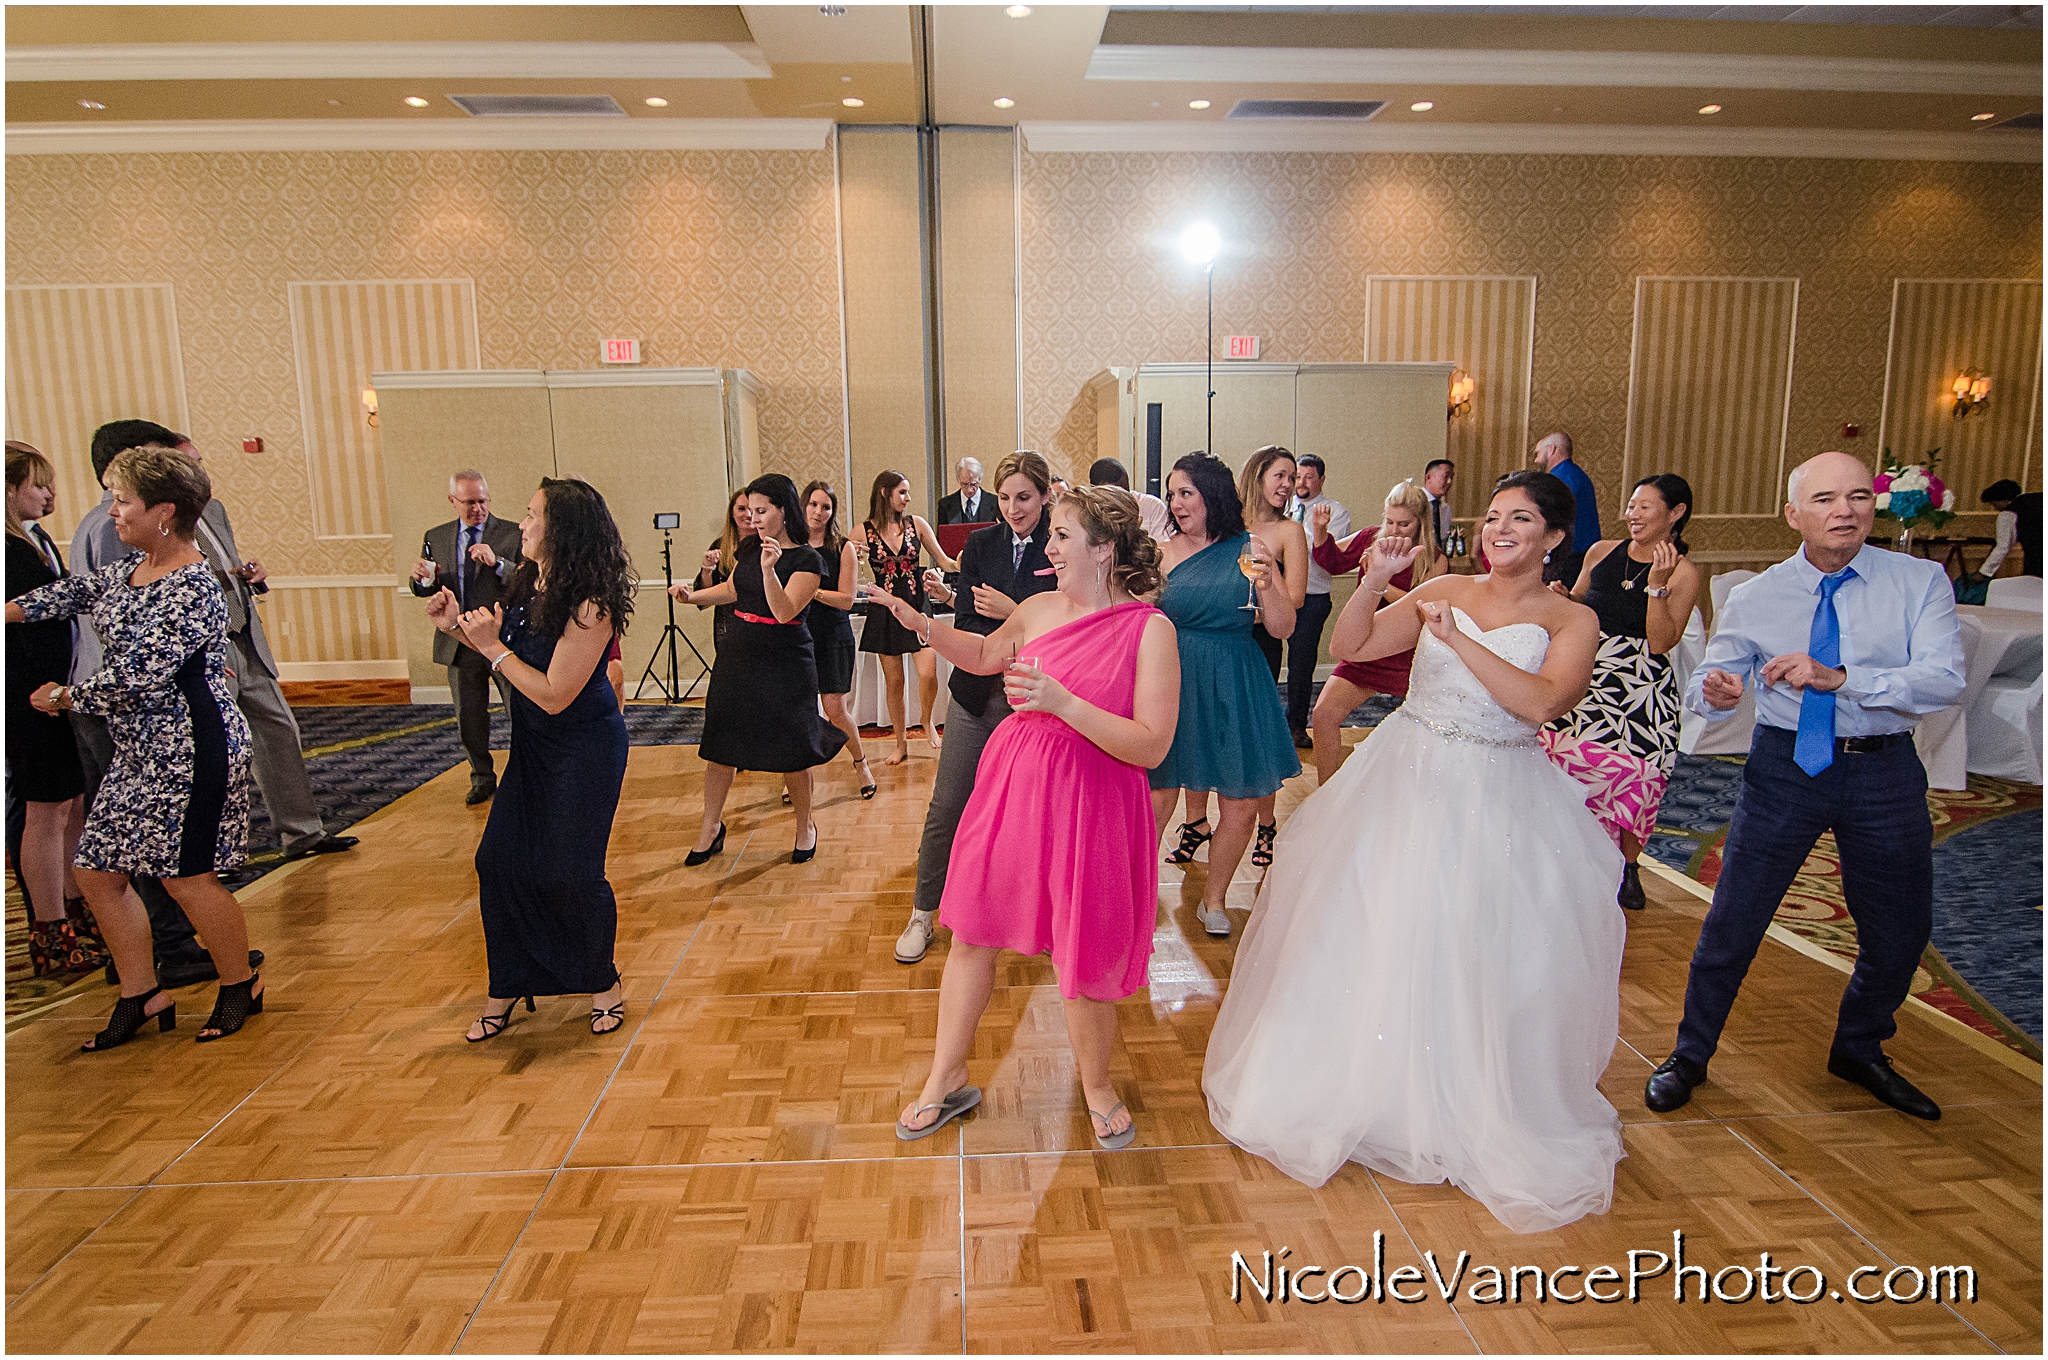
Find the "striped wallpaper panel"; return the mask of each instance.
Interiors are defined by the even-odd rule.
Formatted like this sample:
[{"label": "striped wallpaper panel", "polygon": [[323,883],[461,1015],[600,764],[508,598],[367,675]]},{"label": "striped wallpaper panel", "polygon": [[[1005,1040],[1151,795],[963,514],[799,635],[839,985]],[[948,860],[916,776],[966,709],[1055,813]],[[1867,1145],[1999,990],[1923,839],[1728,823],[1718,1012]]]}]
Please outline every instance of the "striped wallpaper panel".
[{"label": "striped wallpaper panel", "polygon": [[[1926,280],[1898,279],[1894,285],[1885,404],[1879,449],[1889,446],[1901,462],[1915,461],[1933,447],[1943,449],[1939,475],[1957,491],[1958,510],[1983,510],[1977,496],[1988,483],[2007,476],[2038,487],[2043,286],[2039,280]],[[1953,419],[1951,383],[1959,372],[1976,368],[1993,380],[1989,402],[1963,420]]]},{"label": "striped wallpaper panel", "polygon": [[316,535],[321,538],[372,538],[389,536],[378,431],[368,426],[360,399],[371,373],[481,368],[473,283],[469,279],[294,282],[287,284],[307,462],[313,494]]},{"label": "striped wallpaper panel", "polygon": [[56,468],[58,499],[46,531],[64,543],[84,514],[99,502],[101,492],[90,466],[91,437],[96,428],[109,420],[138,417],[156,420],[181,431],[190,429],[172,286],[167,283],[6,288],[6,436],[32,444],[48,456]]},{"label": "striped wallpaper panel", "polygon": [[381,577],[352,578],[346,585],[297,586],[280,580],[258,605],[273,652],[279,662],[345,662],[404,656],[396,611],[401,602],[390,580]]},{"label": "striped wallpaper panel", "polygon": [[1478,515],[1482,496],[1501,475],[1527,463],[1536,276],[1370,276],[1367,281],[1367,311],[1363,357],[1366,362],[1451,362],[1465,369],[1474,382],[1471,412],[1450,420],[1446,453],[1460,468],[1453,490],[1454,509],[1459,518]]},{"label": "striped wallpaper panel", "polygon": [[1689,480],[1697,497],[1696,518],[1775,515],[1782,502],[1785,441],[1799,289],[1798,279],[1721,277],[1682,278],[1637,278],[1623,485],[1657,472],[1675,472]]}]

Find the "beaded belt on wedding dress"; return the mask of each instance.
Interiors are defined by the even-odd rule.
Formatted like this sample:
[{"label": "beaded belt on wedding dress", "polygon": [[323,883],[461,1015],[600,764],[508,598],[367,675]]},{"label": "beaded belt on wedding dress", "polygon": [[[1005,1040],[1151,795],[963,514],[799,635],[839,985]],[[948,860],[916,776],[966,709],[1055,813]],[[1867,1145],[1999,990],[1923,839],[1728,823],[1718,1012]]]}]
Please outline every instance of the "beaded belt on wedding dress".
[{"label": "beaded belt on wedding dress", "polygon": [[1493,738],[1466,731],[1455,724],[1430,720],[1410,711],[1404,715],[1446,739],[1505,749],[1541,749],[1540,740],[1533,736],[1510,739]]}]

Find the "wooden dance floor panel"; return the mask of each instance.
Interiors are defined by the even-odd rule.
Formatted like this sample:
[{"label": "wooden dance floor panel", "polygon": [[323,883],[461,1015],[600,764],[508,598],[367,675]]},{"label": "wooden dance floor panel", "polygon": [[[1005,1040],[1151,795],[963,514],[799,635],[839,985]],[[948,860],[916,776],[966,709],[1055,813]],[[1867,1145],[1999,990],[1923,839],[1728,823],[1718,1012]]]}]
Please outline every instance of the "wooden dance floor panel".
[{"label": "wooden dance floor panel", "polygon": [[[698,870],[681,867],[699,817],[702,767],[692,746],[634,748],[610,855],[629,1014],[622,1032],[590,1036],[585,997],[544,1000],[493,1042],[463,1042],[487,983],[471,856],[486,810],[465,808],[466,767],[454,769],[360,825],[356,853],[308,859],[268,876],[245,895],[253,942],[268,951],[266,1012],[224,1043],[194,1045],[214,989],[181,992],[179,1029],[97,1057],[77,1052],[112,1007],[112,988],[22,1019],[7,1039],[7,1344],[11,1351],[768,1351],[2033,1352],[2043,1345],[2040,1071],[1908,1009],[1889,1051],[1946,1114],[1932,1125],[1893,1112],[1823,1070],[1843,974],[1774,940],[1758,956],[1706,1086],[1672,1116],[1645,1110],[1641,1084],[1671,1044],[1703,901],[1646,871],[1651,908],[1629,920],[1620,1045],[1602,1085],[1626,1125],[1612,1212],[1545,1235],[1515,1236],[1451,1186],[1409,1186],[1349,1165],[1321,1190],[1304,1187],[1218,1137],[1200,1096],[1200,1063],[1238,940],[1209,940],[1193,918],[1206,868],[1165,872],[1151,987],[1123,1003],[1115,1076],[1140,1129],[1130,1149],[1098,1152],[1084,1113],[1049,962],[1006,956],[971,1062],[982,1110],[923,1142],[898,1143],[892,1125],[929,1065],[945,945],[911,968],[894,961],[935,761],[921,742],[865,804],[844,760],[822,781],[818,858],[790,865],[795,826],[771,776],[741,775],[728,808],[728,852]],[[1688,1265],[1817,1269],[1830,1291],[1912,1288],[1911,1268],[1972,1267],[1977,1301],[1847,1302],[1675,1302],[1669,1271],[1624,1303],[1537,1301],[1480,1302],[1471,1293],[1481,1266],[1626,1271],[1629,1251],[1670,1253],[1680,1231]],[[1449,1302],[1425,1273],[1413,1303],[1232,1299],[1232,1260],[1372,1270],[1377,1239],[1385,1269],[1470,1266]],[[1232,905],[1250,907],[1258,871],[1244,868]],[[1283,793],[1282,816],[1308,791],[1307,776]]]}]

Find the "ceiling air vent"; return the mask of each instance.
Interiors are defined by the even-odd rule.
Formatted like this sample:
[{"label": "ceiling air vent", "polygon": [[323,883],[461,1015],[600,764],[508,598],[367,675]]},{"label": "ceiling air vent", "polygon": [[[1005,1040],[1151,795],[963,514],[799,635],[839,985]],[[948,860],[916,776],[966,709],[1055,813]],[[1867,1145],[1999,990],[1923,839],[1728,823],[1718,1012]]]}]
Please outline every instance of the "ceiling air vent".
[{"label": "ceiling air vent", "polygon": [[1370,119],[1384,107],[1386,101],[1284,100],[1241,99],[1227,114],[1228,119],[1328,119],[1361,121]]},{"label": "ceiling air vent", "polygon": [[1994,124],[1992,130],[2023,131],[2042,132],[2042,113],[2037,111],[2031,113],[2023,114]]},{"label": "ceiling air vent", "polygon": [[626,117],[624,109],[608,94],[584,95],[519,94],[515,95],[450,95],[450,100],[473,117],[567,116],[572,117]]}]

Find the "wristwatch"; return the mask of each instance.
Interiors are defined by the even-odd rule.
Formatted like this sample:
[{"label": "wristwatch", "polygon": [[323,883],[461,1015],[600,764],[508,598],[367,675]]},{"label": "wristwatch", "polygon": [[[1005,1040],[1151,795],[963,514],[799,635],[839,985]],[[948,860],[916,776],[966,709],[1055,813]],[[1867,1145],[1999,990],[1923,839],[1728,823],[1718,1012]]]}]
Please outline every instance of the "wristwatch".
[{"label": "wristwatch", "polygon": [[1667,598],[1671,593],[1669,587],[1646,587],[1644,592],[1646,596],[1653,598]]}]

